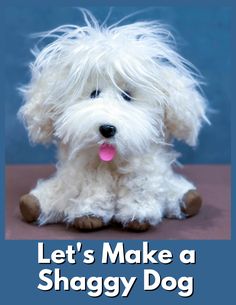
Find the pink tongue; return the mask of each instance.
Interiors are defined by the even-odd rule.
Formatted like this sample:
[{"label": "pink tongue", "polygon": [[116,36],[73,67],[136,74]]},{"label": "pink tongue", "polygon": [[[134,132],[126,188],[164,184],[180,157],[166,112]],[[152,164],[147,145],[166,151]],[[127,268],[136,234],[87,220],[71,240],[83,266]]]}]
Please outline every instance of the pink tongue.
[{"label": "pink tongue", "polygon": [[114,159],[112,158],[114,158],[116,154],[116,150],[114,146],[113,145],[104,143],[105,144],[102,144],[99,148],[99,156],[102,161],[110,161]]}]

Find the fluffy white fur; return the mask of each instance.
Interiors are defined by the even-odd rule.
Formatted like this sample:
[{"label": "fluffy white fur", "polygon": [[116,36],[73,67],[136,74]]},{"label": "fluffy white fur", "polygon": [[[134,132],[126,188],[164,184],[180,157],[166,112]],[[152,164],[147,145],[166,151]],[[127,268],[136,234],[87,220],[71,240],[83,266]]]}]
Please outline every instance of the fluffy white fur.
[{"label": "fluffy white fur", "polygon": [[[61,221],[72,223],[75,218],[85,215],[101,216],[106,224],[113,218],[125,224],[131,220],[147,221],[154,225],[160,222],[164,216],[181,218],[182,197],[189,190],[195,188],[193,184],[181,176],[173,172],[172,167],[177,155],[172,148],[171,139],[176,138],[195,146],[202,121],[206,120],[205,113],[206,105],[205,100],[201,93],[198,78],[191,70],[191,66],[175,50],[174,41],[169,31],[156,22],[141,22],[120,26],[100,26],[92,15],[87,11],[83,11],[86,22],[86,26],[65,25],[47,33],[42,33],[44,37],[54,40],[43,49],[34,52],[36,59],[31,65],[32,78],[30,83],[21,89],[25,102],[18,114],[24,122],[32,142],[45,144],[53,141],[58,147],[58,158],[57,171],[54,176],[46,180],[40,180],[31,192],[40,200],[41,214],[39,224]],[[112,162],[99,161],[98,152],[99,145],[105,142],[116,145],[117,155]],[[103,138],[99,132],[99,127],[102,123],[116,126],[117,132],[115,136],[109,139]],[[96,89],[101,90],[101,94],[95,99],[90,99],[90,93]],[[131,101],[123,100],[121,93],[128,91],[131,96]]]}]

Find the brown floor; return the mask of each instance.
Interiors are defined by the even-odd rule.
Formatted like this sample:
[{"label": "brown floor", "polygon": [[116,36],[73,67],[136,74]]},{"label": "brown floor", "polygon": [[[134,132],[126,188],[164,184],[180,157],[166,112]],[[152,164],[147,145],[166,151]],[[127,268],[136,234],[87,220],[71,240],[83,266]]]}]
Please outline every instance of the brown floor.
[{"label": "brown floor", "polygon": [[6,166],[6,221],[5,238],[10,240],[29,239],[33,240],[42,239],[66,240],[70,239],[74,240],[93,239],[99,240],[120,239],[139,239],[144,240],[153,239],[157,240],[170,239],[194,240],[211,239],[230,239],[230,226],[231,194],[230,171],[230,166],[222,165],[189,165],[179,171],[185,175],[196,184],[204,199],[204,204],[199,214],[195,217],[184,220],[169,220],[165,219],[162,223],[146,232],[142,233],[136,233],[124,231],[117,227],[108,227],[99,231],[86,233],[77,231],[62,224],[48,225],[40,227],[23,222],[21,218],[18,206],[19,197],[23,194],[27,193],[35,184],[38,178],[48,177],[54,170],[52,166],[38,165],[16,165],[16,166]]}]

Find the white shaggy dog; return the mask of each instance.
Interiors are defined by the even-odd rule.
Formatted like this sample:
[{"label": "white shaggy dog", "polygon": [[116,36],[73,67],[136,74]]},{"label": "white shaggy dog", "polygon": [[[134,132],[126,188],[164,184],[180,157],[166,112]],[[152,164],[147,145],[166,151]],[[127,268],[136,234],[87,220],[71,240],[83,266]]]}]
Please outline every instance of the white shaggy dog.
[{"label": "white shaggy dog", "polygon": [[40,51],[35,52],[36,59],[31,65],[32,78],[30,84],[22,89],[25,101],[19,112],[28,130],[30,139],[36,143],[47,143],[54,142],[58,147],[58,158],[57,171],[54,176],[46,180],[39,180],[36,187],[28,194],[21,197],[20,209],[24,219],[29,222],[37,221],[40,225],[50,223],[63,221],[73,225],[79,229],[97,229],[115,220],[128,229],[145,230],[151,225],[156,225],[165,217],[183,218],[197,213],[201,204],[201,199],[193,184],[181,176],[173,172],[172,167],[177,155],[172,149],[170,142],[172,138],[183,140],[190,145],[195,145],[202,121],[207,120],[205,116],[205,100],[201,94],[197,77],[191,71],[188,63],[174,49],[173,39],[168,30],[156,22],[141,22],[120,26],[100,26],[92,15],[87,11],[83,11],[86,23],[84,27],[69,25],[62,26],[44,35],[54,40]]}]

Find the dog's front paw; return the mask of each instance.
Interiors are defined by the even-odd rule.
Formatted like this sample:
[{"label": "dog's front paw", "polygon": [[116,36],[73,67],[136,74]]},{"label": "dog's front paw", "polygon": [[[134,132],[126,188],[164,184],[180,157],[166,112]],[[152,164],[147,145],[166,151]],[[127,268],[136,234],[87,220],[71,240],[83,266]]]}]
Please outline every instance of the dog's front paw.
[{"label": "dog's front paw", "polygon": [[195,190],[189,190],[183,197],[183,204],[181,208],[182,211],[186,217],[190,217],[196,215],[199,211],[201,207],[202,203],[202,199],[199,193]]},{"label": "dog's front paw", "polygon": [[30,194],[25,194],[27,195],[23,195],[20,199],[19,208],[20,206],[20,211],[24,220],[29,223],[33,222],[37,220],[40,214],[40,206],[39,201],[34,195]]},{"label": "dog's front paw", "polygon": [[75,218],[74,223],[73,221],[73,226],[77,229],[86,231],[97,230],[105,226],[104,222],[103,222],[102,218],[93,216],[81,216],[83,217],[79,217]]},{"label": "dog's front paw", "polygon": [[151,225],[147,222],[140,222],[137,220],[133,220],[129,222],[124,225],[124,228],[128,230],[135,231],[139,231],[139,232],[148,230],[149,229]]}]

